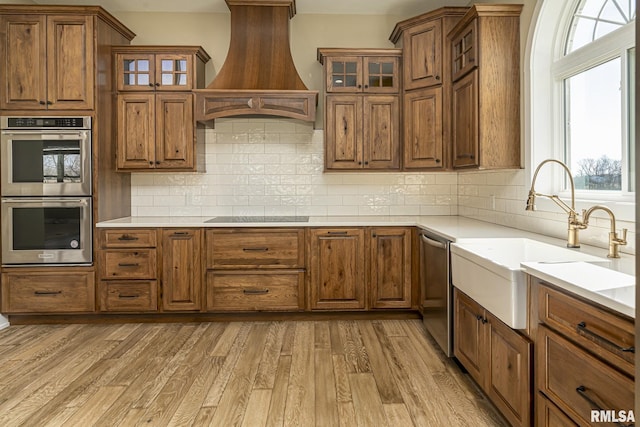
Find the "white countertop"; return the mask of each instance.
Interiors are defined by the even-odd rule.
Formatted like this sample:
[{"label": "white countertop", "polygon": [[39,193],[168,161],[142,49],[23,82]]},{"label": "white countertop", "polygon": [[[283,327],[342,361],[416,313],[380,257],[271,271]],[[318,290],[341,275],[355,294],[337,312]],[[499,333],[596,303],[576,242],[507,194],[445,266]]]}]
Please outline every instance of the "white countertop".
[{"label": "white countertop", "polygon": [[[458,216],[310,216],[308,222],[295,222],[207,223],[214,216],[200,217],[126,217],[98,223],[98,228],[187,227],[337,227],[360,226],[415,226],[437,234],[453,242],[469,239],[495,237],[524,237],[564,247],[567,244],[565,240]],[[567,290],[589,298],[596,302],[635,318],[635,293],[629,290],[616,292],[610,291],[597,293],[587,290],[581,293],[580,285],[566,278],[560,266],[552,273],[537,269],[532,265],[523,265],[525,272],[529,273]],[[607,265],[609,269],[623,273],[635,279],[635,256],[622,253],[620,259],[613,260]],[[606,257],[607,249],[585,245],[575,250],[600,257]]]}]

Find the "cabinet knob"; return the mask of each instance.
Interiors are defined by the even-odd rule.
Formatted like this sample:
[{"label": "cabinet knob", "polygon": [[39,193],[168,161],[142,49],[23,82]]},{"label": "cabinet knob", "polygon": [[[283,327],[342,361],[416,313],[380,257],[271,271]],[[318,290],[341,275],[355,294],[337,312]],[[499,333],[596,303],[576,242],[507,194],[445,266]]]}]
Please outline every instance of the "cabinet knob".
[{"label": "cabinet knob", "polygon": [[370,163],[367,161],[365,161],[364,164],[367,165]]},{"label": "cabinet knob", "polygon": [[155,85],[152,83],[147,84],[151,87],[152,87]]},{"label": "cabinet knob", "polygon": [[155,86],[158,87],[160,86],[160,83],[155,83]]},{"label": "cabinet knob", "polygon": [[440,76],[438,75],[436,75],[435,78],[435,80],[440,80]]},{"label": "cabinet knob", "polygon": [[51,105],[54,103],[51,101],[47,101],[47,105]]},{"label": "cabinet knob", "polygon": [[46,105],[46,102],[44,101],[39,101],[39,104],[42,105]]},{"label": "cabinet knob", "polygon": [[435,159],[436,164],[437,163],[440,163],[442,161],[439,159]]},{"label": "cabinet knob", "polygon": [[369,87],[369,85],[365,84],[364,87],[366,89],[370,88]]},{"label": "cabinet knob", "polygon": [[149,164],[152,165],[155,163],[153,161],[149,161]]},{"label": "cabinet knob", "polygon": [[162,162],[159,161],[155,161],[155,164],[158,165]]},{"label": "cabinet knob", "polygon": [[357,86],[358,89],[361,89],[362,87],[361,83],[360,85],[359,83]]}]

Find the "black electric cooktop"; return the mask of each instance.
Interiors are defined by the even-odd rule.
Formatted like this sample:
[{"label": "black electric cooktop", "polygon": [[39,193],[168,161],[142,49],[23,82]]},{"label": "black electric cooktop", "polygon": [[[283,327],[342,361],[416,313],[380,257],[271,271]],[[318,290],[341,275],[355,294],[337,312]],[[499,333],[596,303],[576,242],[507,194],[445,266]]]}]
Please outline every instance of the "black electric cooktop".
[{"label": "black electric cooktop", "polygon": [[218,216],[205,221],[207,223],[254,223],[252,222],[260,223],[283,222],[308,222],[309,216]]}]

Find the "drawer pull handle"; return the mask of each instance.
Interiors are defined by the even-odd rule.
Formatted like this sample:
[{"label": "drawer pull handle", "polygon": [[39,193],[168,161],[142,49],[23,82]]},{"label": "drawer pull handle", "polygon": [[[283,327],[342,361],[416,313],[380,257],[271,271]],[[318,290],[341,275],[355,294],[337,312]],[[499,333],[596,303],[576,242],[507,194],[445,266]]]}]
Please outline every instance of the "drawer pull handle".
[{"label": "drawer pull handle", "polygon": [[245,252],[266,252],[270,249],[267,247],[257,247],[255,248],[243,248],[242,250]]},{"label": "drawer pull handle", "polygon": [[119,237],[118,236],[118,240],[123,241],[134,241],[139,240],[139,238],[134,236],[126,235],[126,234]]},{"label": "drawer pull handle", "polygon": [[60,290],[56,291],[34,291],[34,295],[41,296],[46,296],[57,295],[62,294],[62,291]]},{"label": "drawer pull handle", "polygon": [[190,233],[188,232],[184,231],[186,232],[174,232],[173,234],[177,236],[180,235],[187,235]]},{"label": "drawer pull handle", "polygon": [[608,339],[605,338],[593,332],[587,328],[586,322],[583,321],[577,324],[577,333],[582,334],[588,335],[604,343],[609,346],[610,346],[617,350],[622,352],[626,352],[635,353],[635,346],[627,347],[622,347]]},{"label": "drawer pull handle", "polygon": [[327,234],[332,235],[346,235],[349,233],[346,231],[328,231]]},{"label": "drawer pull handle", "polygon": [[[587,401],[592,408],[593,409],[601,411],[605,408],[613,408],[613,406],[603,403],[598,403],[599,398],[593,392],[594,397],[590,396],[588,392],[586,386],[581,385],[576,388],[576,392],[586,401]],[[633,423],[629,424],[624,424],[616,421],[616,425],[623,427],[629,427],[634,425]]]},{"label": "drawer pull handle", "polygon": [[244,289],[243,292],[244,294],[249,295],[261,295],[268,294],[270,290],[266,289]]},{"label": "drawer pull handle", "polygon": [[138,263],[119,263],[118,266],[121,267],[138,267],[141,265]]},{"label": "drawer pull handle", "polygon": [[126,295],[128,294],[119,294],[118,297],[120,299],[135,299],[140,297],[140,295],[138,294]]}]

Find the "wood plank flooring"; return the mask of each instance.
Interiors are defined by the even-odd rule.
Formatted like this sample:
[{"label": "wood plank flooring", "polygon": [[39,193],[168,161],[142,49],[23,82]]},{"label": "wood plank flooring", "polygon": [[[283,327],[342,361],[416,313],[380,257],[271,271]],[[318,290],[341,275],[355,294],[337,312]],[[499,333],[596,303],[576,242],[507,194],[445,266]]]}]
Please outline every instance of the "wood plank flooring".
[{"label": "wood plank flooring", "polygon": [[320,426],[475,426],[505,426],[504,421],[458,366],[439,351],[418,320],[346,320],[342,321],[300,321],[93,325],[45,325],[13,326],[0,332],[0,425],[5,426]]}]

